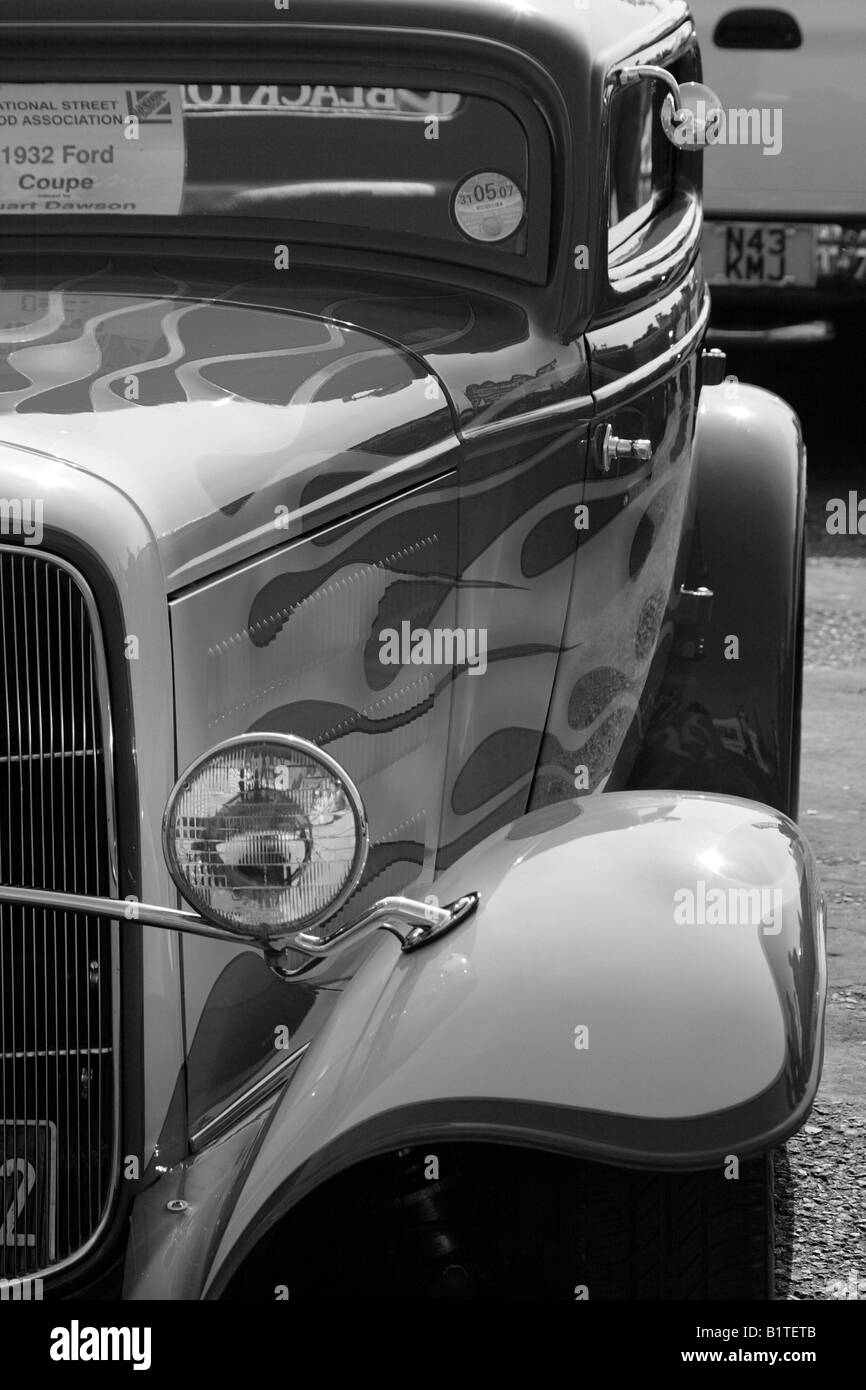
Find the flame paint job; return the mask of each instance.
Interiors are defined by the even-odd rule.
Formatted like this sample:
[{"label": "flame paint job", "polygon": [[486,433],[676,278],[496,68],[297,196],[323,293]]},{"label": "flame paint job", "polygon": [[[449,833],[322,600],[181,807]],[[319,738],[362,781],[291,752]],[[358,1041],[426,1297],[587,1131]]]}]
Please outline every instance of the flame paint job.
[{"label": "flame paint job", "polygon": [[149,521],[159,541],[168,584],[177,584],[272,545],[284,519],[297,529],[351,508],[362,489],[365,497],[395,485],[406,455],[429,451],[431,468],[451,436],[451,417],[440,385],[414,358],[365,333],[321,318],[168,297],[157,299],[126,293],[109,277],[96,275],[61,289],[0,291],[0,321],[4,347],[0,402],[6,439],[62,450],[125,490]]},{"label": "flame paint job", "polygon": [[[9,276],[0,292],[0,405],[3,438],[23,448],[52,450],[125,494],[151,529],[168,591],[186,586],[174,611],[178,770],[229,731],[291,727],[325,743],[336,739],[373,806],[380,830],[370,865],[367,897],[402,887],[424,867],[432,877],[444,791],[443,759],[455,683],[488,702],[512,704],[501,716],[507,729],[527,722],[521,691],[534,689],[536,705],[521,757],[541,741],[548,686],[558,657],[573,559],[567,543],[556,566],[537,573],[531,553],[545,517],[554,516],[569,542],[584,469],[588,372],[583,345],[562,348],[530,335],[526,313],[483,295],[437,297],[423,283],[407,298],[402,337],[436,354],[454,396],[416,353],[342,321],[353,307],[361,320],[396,332],[395,285],[343,275],[344,285],[297,273],[280,301],[271,282],[225,282],[103,267],[83,272],[59,278],[32,271]],[[192,1119],[272,1057],[275,1027],[313,1027],[335,994],[293,985],[291,1000],[254,954],[186,942],[186,999]],[[494,596],[501,612],[492,630],[490,661],[533,670],[529,686],[481,681],[444,669],[389,669],[379,664],[378,630],[402,623],[489,626]],[[463,448],[451,422],[461,400],[464,422],[505,425],[504,435]],[[569,400],[571,415],[519,431],[505,422]],[[46,521],[65,524],[57,493],[47,495]],[[228,587],[192,582],[228,569]],[[263,570],[229,568],[262,553]],[[153,1145],[162,1157],[172,1141],[167,1131]],[[227,1026],[236,1042],[228,1050],[218,1039]],[[475,839],[487,831],[482,817],[474,814]],[[466,842],[455,822],[453,855]],[[461,715],[488,725],[494,713]],[[357,675],[352,651],[361,642]]]},{"label": "flame paint job", "polygon": [[[252,730],[292,731],[321,743],[346,767],[365,799],[373,844],[364,881],[341,915],[355,916],[379,896],[430,883],[443,856],[455,857],[514,812],[515,798],[524,807],[545,725],[550,688],[558,660],[574,564],[574,543],[538,574],[522,562],[529,536],[548,517],[564,511],[573,535],[573,510],[581,495],[586,426],[548,426],[520,432],[520,441],[495,447],[497,470],[479,468],[478,481],[465,483],[460,450],[447,477],[288,546],[230,576],[174,600],[172,611],[178,703],[178,757],[181,765],[221,738]],[[414,628],[485,629],[489,674],[479,678],[466,667],[424,665],[386,666],[379,660],[381,631],[407,622]],[[185,957],[213,959],[207,943],[188,942]]]},{"label": "flame paint job", "polygon": [[[289,727],[336,747],[367,796],[378,833],[365,886],[366,901],[434,871],[437,854],[453,857],[524,803],[560,648],[574,558],[573,523],[585,466],[588,372],[583,345],[564,348],[530,334],[526,313],[481,295],[437,297],[421,283],[407,300],[401,335],[435,354],[454,396],[415,352],[343,322],[350,309],[381,329],[398,330],[393,285],[377,298],[363,277],[340,285],[297,274],[280,300],[271,283],[227,284],[104,268],[85,273],[59,279],[34,273],[9,276],[0,295],[0,405],[3,438],[24,448],[50,448],[125,493],[153,531],[168,591],[185,586],[174,608],[178,769],[229,732]],[[255,954],[186,941],[186,1024],[190,1041],[188,1075],[193,1121],[272,1057],[275,1027],[314,1029],[334,991],[279,985]],[[383,667],[377,632],[406,620],[417,626],[480,626],[490,630],[490,663],[519,673],[519,680],[478,681],[464,670]],[[474,745],[498,727],[497,757],[521,762],[511,787]],[[463,422],[505,430],[462,446],[451,422],[461,400]],[[459,783],[454,812],[449,809],[442,750],[452,720],[461,740],[450,756],[450,780]],[[538,424],[531,413],[570,402],[570,412]],[[547,548],[549,527],[559,528],[555,565]],[[153,1145],[162,1158],[172,1141],[167,1131]],[[262,566],[231,569],[261,552]],[[216,570],[227,582],[193,584]]]},{"label": "flame paint job", "polygon": [[[121,847],[138,863],[142,897],[173,901],[156,838],[172,775],[221,738],[254,730],[294,731],[328,746],[362,789],[374,840],[367,874],[347,913],[391,892],[484,893],[481,913],[432,949],[404,959],[384,933],[305,982],[278,982],[257,954],[218,943],[144,933],[145,1186],[137,1204],[126,1286],[129,1296],[199,1297],[220,1231],[219,1279],[278,1207],[355,1157],[432,1132],[484,1133],[635,1162],[708,1162],[732,1143],[769,1144],[801,1121],[817,1080],[823,976],[811,860],[795,829],[772,809],[711,797],[594,793],[630,784],[660,689],[666,695],[679,585],[694,570],[694,537],[729,513],[716,456],[744,471],[765,464],[764,408],[751,397],[749,426],[720,448],[733,411],[704,412],[703,451],[694,450],[700,345],[708,308],[698,252],[699,214],[675,211],[671,259],[616,298],[606,280],[602,85],[607,66],[640,50],[651,55],[687,14],[679,0],[616,0],[581,11],[565,0],[537,9],[500,0],[473,0],[474,37],[463,0],[412,6],[429,52],[510,75],[547,113],[561,214],[546,285],[509,283],[495,273],[407,260],[399,268],[373,248],[301,247],[291,276],[276,275],[268,242],[193,242],[188,229],[85,247],[80,226],[32,251],[23,232],[10,245],[0,297],[0,427],[5,493],[46,490],[46,525],[102,553],[147,659],[128,665],[141,840]],[[671,892],[722,843],[736,881],[783,883],[786,915],[781,937],[683,935],[666,914]],[[183,1164],[188,1132],[274,1062],[274,1028],[311,1048],[251,1148],[235,1135]],[[374,25],[408,18],[404,0],[326,0],[291,32],[305,53],[351,41],[361,55],[381,38]],[[488,672],[482,679],[464,664],[383,665],[379,634],[402,625],[486,631]],[[166,73],[201,6],[121,6],[136,44]],[[765,525],[802,516],[800,440],[791,416],[773,412],[772,474],[784,500],[766,499]],[[276,37],[253,4],[214,0],[203,19],[224,61]],[[52,21],[15,47],[15,76],[63,65],[66,34],[46,0],[30,0],[25,22]],[[770,681],[754,683],[748,721],[778,748],[775,786],[793,755],[791,711]],[[602,471],[596,430],[607,423],[622,437],[650,439],[653,460]],[[709,577],[744,615],[750,599],[723,544]],[[796,602],[787,590],[777,620],[780,669],[794,661]],[[756,667],[744,664],[717,706],[706,683],[699,690],[710,718],[741,701]],[[166,1221],[159,1204],[189,1185],[201,1207],[180,1225]],[[573,1046],[573,1027],[588,1021],[594,1038],[616,1029],[586,1067]],[[590,245],[592,274],[573,274],[574,243]],[[76,18],[105,21],[103,0],[79,0]],[[78,34],[75,60],[89,78],[101,70]],[[589,798],[573,802],[576,768],[587,768]],[[720,759],[712,789],[732,791]],[[693,765],[672,759],[686,787]]]}]

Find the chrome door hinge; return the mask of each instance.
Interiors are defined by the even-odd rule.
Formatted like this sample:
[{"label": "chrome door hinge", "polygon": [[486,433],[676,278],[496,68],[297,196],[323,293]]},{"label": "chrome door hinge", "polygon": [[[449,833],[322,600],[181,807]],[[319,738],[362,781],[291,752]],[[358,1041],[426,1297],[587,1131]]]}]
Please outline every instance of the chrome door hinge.
[{"label": "chrome door hinge", "polygon": [[711,616],[714,591],[704,586],[693,589],[680,586],[679,601],[674,612],[676,635],[674,646],[675,655],[687,659],[701,658],[704,654],[707,632]]}]

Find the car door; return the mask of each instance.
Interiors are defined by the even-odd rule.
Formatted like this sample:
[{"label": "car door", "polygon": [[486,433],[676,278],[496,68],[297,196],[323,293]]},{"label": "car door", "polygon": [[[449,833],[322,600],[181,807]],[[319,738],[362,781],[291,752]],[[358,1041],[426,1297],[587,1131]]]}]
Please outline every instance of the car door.
[{"label": "car door", "polygon": [[[687,517],[699,355],[709,309],[700,262],[700,156],[673,148],[662,131],[659,111],[669,88],[651,75],[621,86],[615,69],[609,75],[605,91],[605,188],[602,200],[607,257],[598,288],[598,309],[586,336],[594,414],[589,438],[584,506],[576,518],[578,546],[570,607],[549,717],[547,747],[534,788],[533,806],[568,795],[624,784],[640,736],[641,712],[652,698],[654,659],[666,643],[665,619],[676,583],[681,538]],[[696,60],[693,46],[672,66],[678,81],[693,77]]]}]

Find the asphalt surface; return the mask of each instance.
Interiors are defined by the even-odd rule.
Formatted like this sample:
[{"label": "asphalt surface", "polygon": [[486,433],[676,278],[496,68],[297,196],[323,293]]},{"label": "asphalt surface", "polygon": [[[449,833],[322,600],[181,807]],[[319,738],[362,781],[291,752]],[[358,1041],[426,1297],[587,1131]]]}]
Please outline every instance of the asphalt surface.
[{"label": "asphalt surface", "polygon": [[828,942],[829,986],[823,1079],[817,1103],[807,1125],[777,1157],[777,1297],[788,1299],[866,1299],[866,535],[833,535],[828,530],[828,501],[855,493],[866,500],[866,462],[860,444],[862,383],[856,380],[857,355],[846,342],[834,348],[729,354],[729,368],[741,378],[775,390],[793,404],[803,420],[808,452],[808,499],[805,662],[800,822],[816,853],[829,909]]}]

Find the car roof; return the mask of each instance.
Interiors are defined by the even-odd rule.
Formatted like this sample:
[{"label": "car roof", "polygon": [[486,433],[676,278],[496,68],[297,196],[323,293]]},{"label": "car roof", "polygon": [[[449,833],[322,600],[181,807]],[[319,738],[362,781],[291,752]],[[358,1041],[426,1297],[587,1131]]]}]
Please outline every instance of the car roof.
[{"label": "car roof", "polygon": [[49,27],[54,38],[59,30],[93,27],[101,36],[173,30],[196,24],[216,36],[222,26],[241,26],[248,40],[257,26],[277,24],[287,29],[349,29],[354,32],[380,28],[416,31],[438,37],[454,34],[509,46],[535,58],[568,89],[577,73],[605,64],[653,41],[689,16],[686,0],[284,0],[220,0],[3,0],[0,34]]},{"label": "car roof", "polygon": [[693,39],[693,26],[687,0],[0,0],[0,52],[6,82],[125,81],[138,72],[154,81],[201,81],[275,80],[277,65],[298,69],[307,62],[326,75],[333,64],[352,71],[352,81],[398,81],[405,70],[407,85],[446,89],[460,77],[511,85],[522,101],[530,100],[547,120],[556,172],[552,189],[557,229],[544,281],[530,277],[534,310],[564,342],[576,337],[591,315],[600,269],[591,276],[573,274],[571,248],[589,245],[599,228],[603,174],[599,161],[605,76],[611,67],[642,51],[647,62],[666,62],[667,51]]}]

